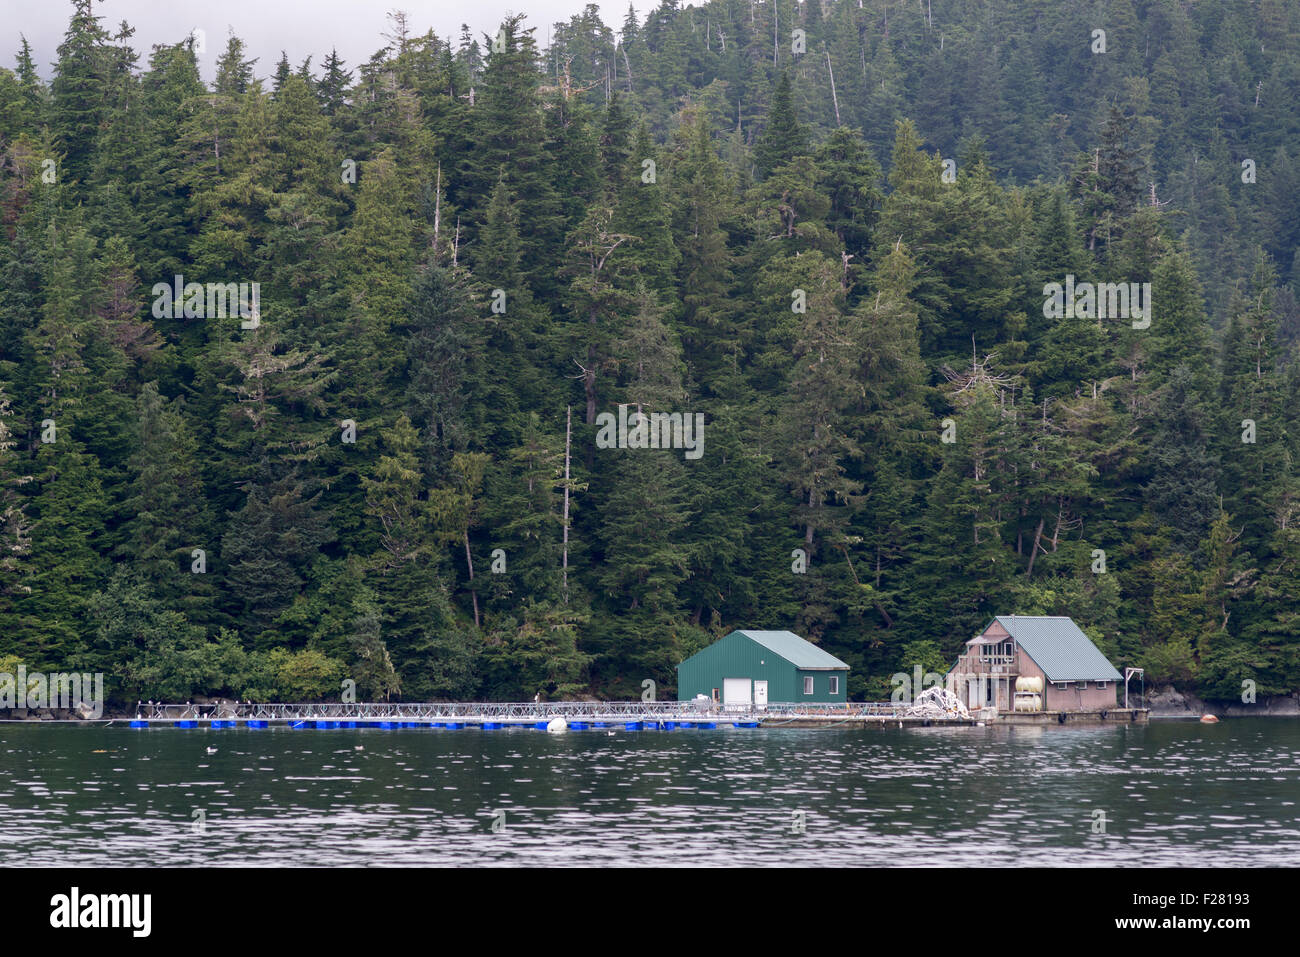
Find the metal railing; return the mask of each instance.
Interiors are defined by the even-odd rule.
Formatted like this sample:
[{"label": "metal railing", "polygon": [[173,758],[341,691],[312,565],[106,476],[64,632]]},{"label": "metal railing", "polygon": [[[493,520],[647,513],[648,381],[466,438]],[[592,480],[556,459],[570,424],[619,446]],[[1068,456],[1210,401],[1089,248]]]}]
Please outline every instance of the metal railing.
[{"label": "metal railing", "polygon": [[487,720],[546,720],[560,715],[568,719],[604,718],[636,720],[650,718],[669,720],[684,718],[760,718],[766,715],[786,718],[831,716],[848,718],[859,716],[904,717],[909,705],[886,702],[815,703],[775,702],[764,705],[725,705],[711,702],[681,701],[448,702],[415,703],[399,702],[344,703],[340,702],[295,703],[270,703],[222,701],[210,703],[138,702],[137,718],[155,720],[327,720],[398,721],[476,719]]}]

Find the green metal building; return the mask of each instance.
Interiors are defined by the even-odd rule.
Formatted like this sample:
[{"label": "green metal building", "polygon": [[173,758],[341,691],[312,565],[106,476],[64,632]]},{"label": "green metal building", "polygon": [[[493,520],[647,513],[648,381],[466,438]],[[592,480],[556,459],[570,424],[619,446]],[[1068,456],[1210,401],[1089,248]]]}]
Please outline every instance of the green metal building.
[{"label": "green metal building", "polygon": [[848,665],[822,649],[789,631],[736,630],[725,636],[678,665],[678,699],[684,701],[703,695],[725,705],[765,705],[769,703],[845,703]]}]

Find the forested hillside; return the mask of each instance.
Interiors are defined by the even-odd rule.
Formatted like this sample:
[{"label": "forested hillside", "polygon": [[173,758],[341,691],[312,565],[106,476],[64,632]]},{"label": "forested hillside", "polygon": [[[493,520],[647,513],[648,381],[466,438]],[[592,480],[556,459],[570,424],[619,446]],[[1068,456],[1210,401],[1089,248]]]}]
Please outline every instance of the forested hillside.
[{"label": "forested hillside", "polygon": [[[116,699],[336,697],[349,677],[363,699],[640,697],[646,678],[671,695],[677,661],[735,627],[792,628],[851,663],[851,696],[887,696],[891,672],[943,668],[992,614],[1071,614],[1115,662],[1216,699],[1300,689],[1300,424],[1294,399],[1300,380],[1300,5],[1272,0],[719,0],[604,24],[593,6],[556,25],[514,16],[493,36],[438,37],[399,13],[368,62],[251,63],[239,35],[220,38],[215,76],[201,76],[192,37],[146,51],[77,0],[48,86],[25,41],[0,79],[0,668],[104,671]],[[637,412],[703,417],[694,447],[638,448]]]}]

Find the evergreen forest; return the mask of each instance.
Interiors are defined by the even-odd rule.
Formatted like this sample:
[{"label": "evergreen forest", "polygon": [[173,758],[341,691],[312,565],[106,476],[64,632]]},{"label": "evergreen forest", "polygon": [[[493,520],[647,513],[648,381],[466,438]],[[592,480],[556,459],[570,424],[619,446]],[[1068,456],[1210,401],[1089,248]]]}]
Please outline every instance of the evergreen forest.
[{"label": "evergreen forest", "polygon": [[[592,4],[555,23],[511,14],[494,34],[440,36],[396,10],[367,62],[347,63],[332,49],[299,63],[254,61],[238,31],[138,49],[131,24],[107,22],[89,0],[71,0],[66,33],[48,70],[21,36],[0,74],[0,669],[103,672],[111,700],[336,700],[349,680],[360,700],[545,700],[675,695],[675,664],[735,628],[791,629],[849,662],[851,699],[888,698],[891,673],[944,669],[994,614],[1071,615],[1116,665],[1215,701],[1297,693],[1300,668],[1300,3],[1280,0],[669,0],[610,24]],[[702,422],[687,448],[669,428],[646,448],[646,423]]]}]

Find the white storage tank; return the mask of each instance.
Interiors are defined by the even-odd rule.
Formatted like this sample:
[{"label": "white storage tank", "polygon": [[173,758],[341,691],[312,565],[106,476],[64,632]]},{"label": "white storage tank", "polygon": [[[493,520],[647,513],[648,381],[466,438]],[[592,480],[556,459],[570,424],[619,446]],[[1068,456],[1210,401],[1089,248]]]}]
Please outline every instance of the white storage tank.
[{"label": "white storage tank", "polygon": [[1040,694],[1021,692],[1018,691],[1015,696],[1014,705],[1014,711],[1034,712],[1042,710],[1042,698]]},{"label": "white storage tank", "polygon": [[1039,676],[1021,676],[1016,679],[1015,688],[1016,692],[1023,692],[1041,694],[1043,690],[1043,679]]}]

